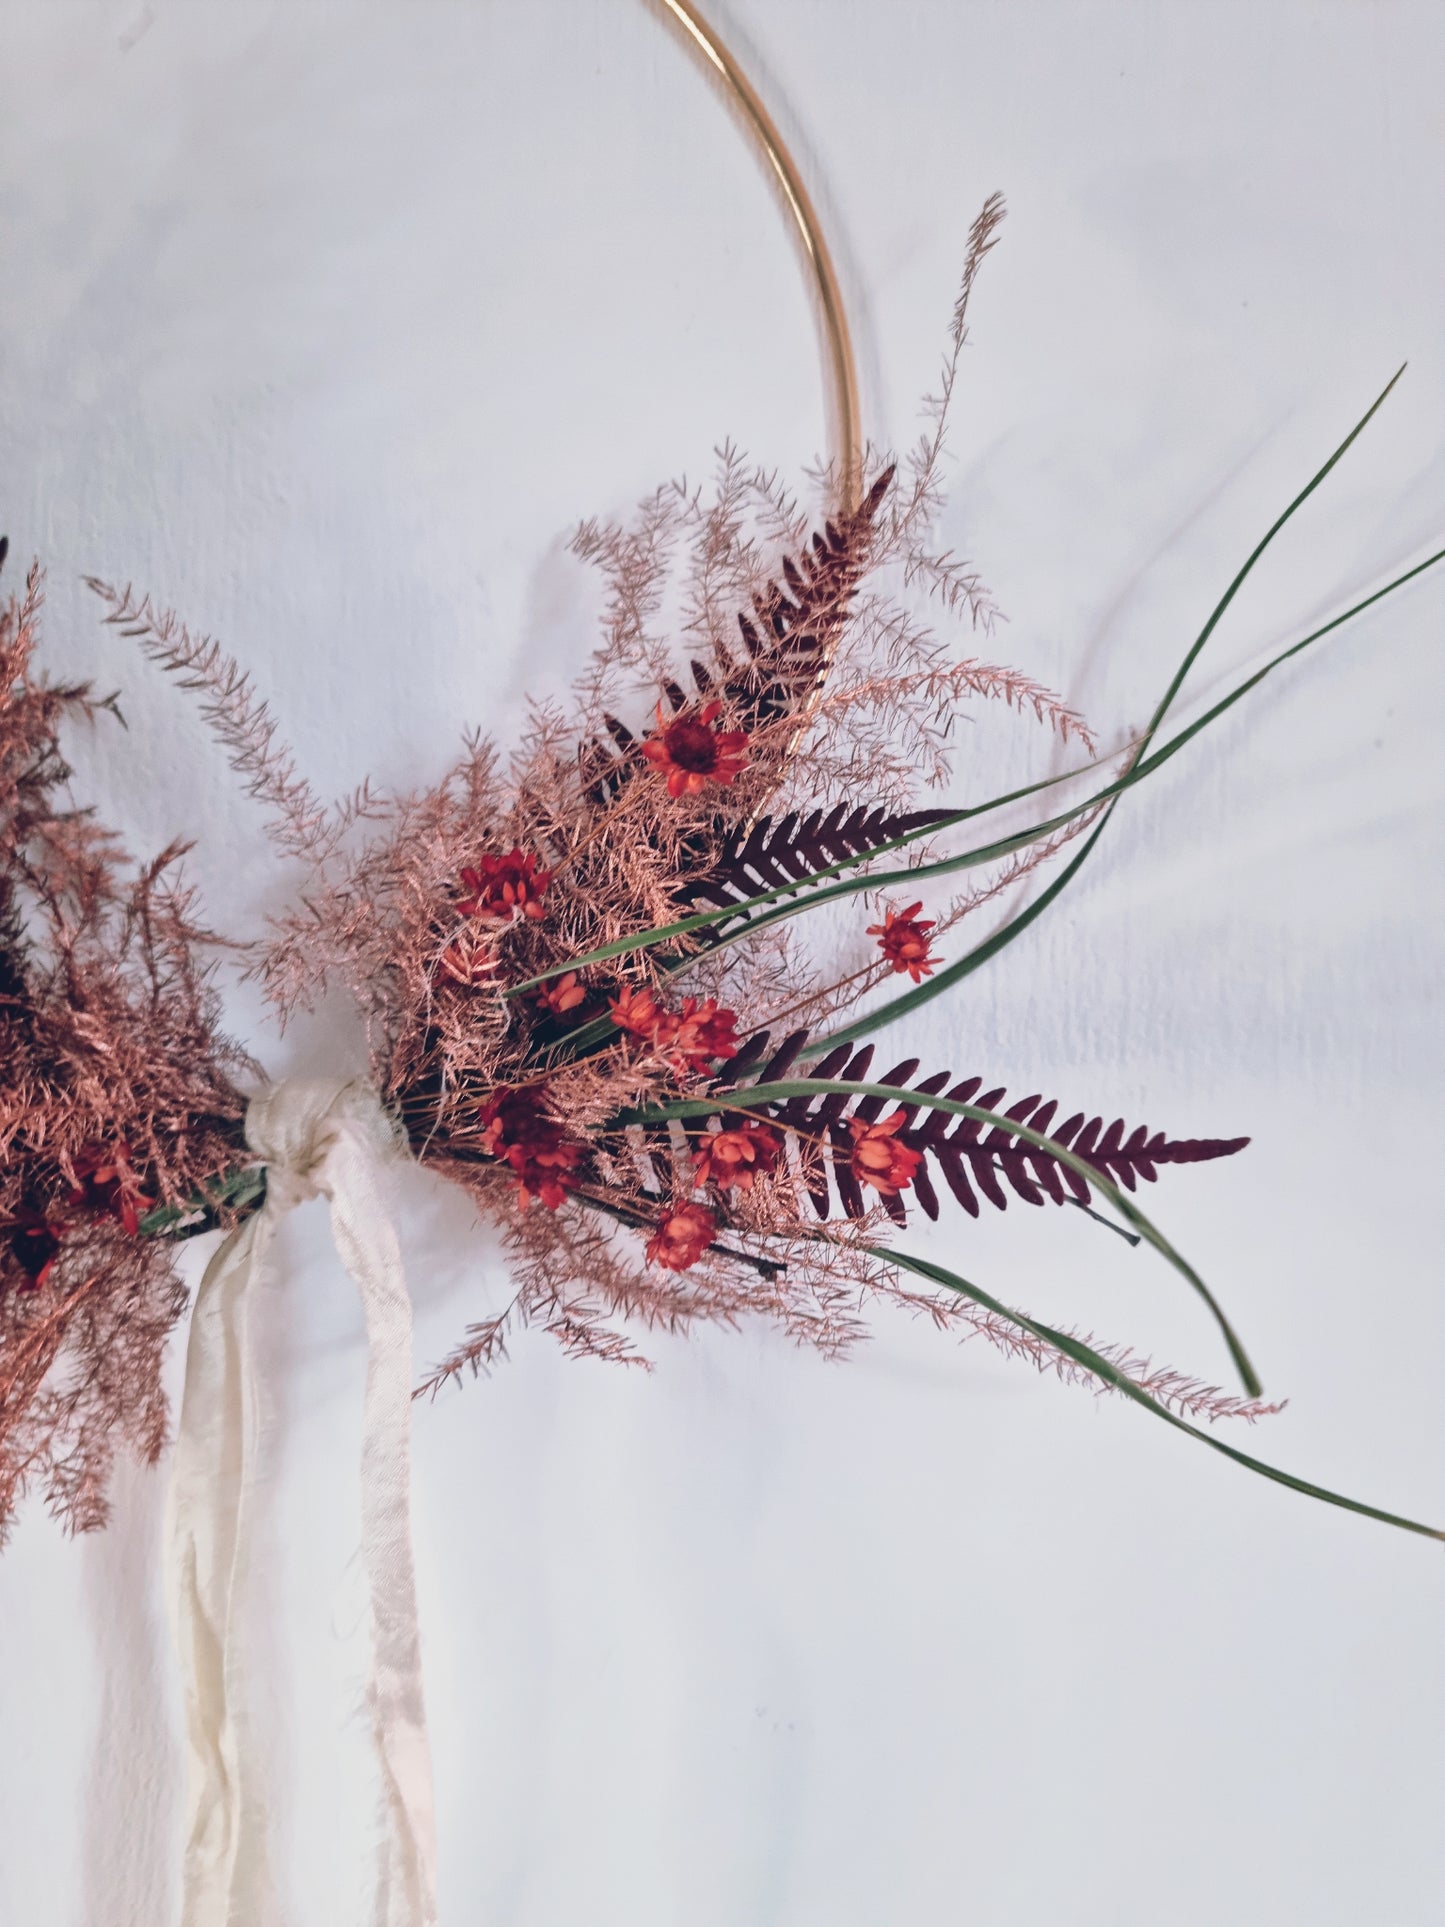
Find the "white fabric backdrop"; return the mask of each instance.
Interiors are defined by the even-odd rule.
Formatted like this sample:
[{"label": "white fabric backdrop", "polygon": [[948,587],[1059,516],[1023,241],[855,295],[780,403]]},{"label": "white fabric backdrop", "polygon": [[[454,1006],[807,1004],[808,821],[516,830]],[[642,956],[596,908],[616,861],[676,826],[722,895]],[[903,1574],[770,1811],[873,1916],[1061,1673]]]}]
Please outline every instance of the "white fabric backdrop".
[{"label": "white fabric backdrop", "polygon": [[[986,1927],[1431,1924],[1441,1919],[1445,1572],[1436,1548],[1266,1487],[1144,1419],[898,1321],[844,1369],[754,1332],[652,1344],[653,1377],[567,1363],[537,1336],[496,1377],[417,1414],[415,1517],[439,1799],[443,1918],[461,1923],[841,1927],[959,1919]],[[318,0],[2,0],[6,107],[0,129],[0,488],[15,561],[49,564],[51,661],[123,687],[130,728],[76,745],[84,785],[146,850],[186,830],[214,918],[244,929],[292,887],[190,710],[97,624],[80,572],[135,579],[240,653],[324,791],[437,775],[468,718],[512,735],[526,691],[562,687],[591,647],[589,584],[561,552],[566,529],[708,459],[722,435],[794,471],[822,442],[815,342],[795,260],[753,156],[672,33],[638,0],[319,5]],[[906,443],[935,370],[967,226],[989,189],[1007,190],[1012,217],[979,291],[961,398],[951,538],[978,561],[1012,619],[996,646],[1115,730],[1140,720],[1182,645],[1260,531],[1406,355],[1412,367],[1383,420],[1270,557],[1200,679],[1201,692],[1438,543],[1445,528],[1445,136],[1437,102],[1445,17],[1434,4],[730,0],[717,11],[804,154],[846,276],[874,436]],[[1329,643],[1122,812],[1080,883],[1044,926],[897,1040],[926,1059],[1186,1133],[1253,1132],[1246,1155],[1161,1184],[1158,1215],[1227,1298],[1287,1414],[1241,1441],[1309,1475],[1417,1516],[1445,1519],[1439,1235],[1442,583],[1427,581]],[[0,1564],[0,1922],[48,1927],[153,1927],[176,1906],[178,1708],[157,1577],[164,1470],[122,1475],[112,1531],[76,1545],[33,1511]],[[313,1204],[286,1229],[295,1269],[271,1312],[280,1439],[257,1648],[294,1921],[361,1922],[369,1799],[355,1474],[363,1362],[360,1313]],[[1019,1210],[944,1234],[935,1248],[1004,1296],[1217,1377],[1219,1346],[1167,1272],[1073,1214]],[[426,1360],[508,1289],[464,1201],[413,1177],[403,1231]],[[277,1040],[243,987],[231,1018],[275,1071],[354,1065],[356,1034],[337,1009]],[[1044,768],[1047,746],[1020,723],[978,715],[979,758]]]}]

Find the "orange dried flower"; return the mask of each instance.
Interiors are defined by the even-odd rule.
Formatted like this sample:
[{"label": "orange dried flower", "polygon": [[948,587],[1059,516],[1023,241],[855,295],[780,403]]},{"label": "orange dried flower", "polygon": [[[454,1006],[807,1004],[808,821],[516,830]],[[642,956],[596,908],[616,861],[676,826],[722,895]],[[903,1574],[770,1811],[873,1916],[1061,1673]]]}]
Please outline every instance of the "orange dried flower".
[{"label": "orange dried flower", "polygon": [[870,1186],[884,1196],[892,1196],[909,1187],[922,1160],[921,1153],[898,1141],[898,1134],[907,1123],[907,1114],[901,1107],[885,1119],[870,1123],[855,1116],[845,1120],[854,1139],[850,1160],[851,1172],[859,1182]]},{"label": "orange dried flower", "polygon": [[718,1059],[734,1057],[738,1050],[735,1012],[719,1008],[716,999],[686,998],[678,1012],[670,1011],[659,1005],[651,988],[625,988],[608,1006],[618,1027],[645,1040],[655,1049],[668,1051],[670,1062],[676,1072],[702,1069]]},{"label": "orange dried flower", "polygon": [[582,1157],[582,1147],[563,1140],[560,1136],[549,1145],[537,1145],[520,1155],[513,1149],[506,1153],[516,1175],[518,1200],[525,1207],[535,1196],[547,1209],[555,1210],[564,1202],[575,1170]]},{"label": "orange dried flower", "polygon": [[723,1188],[750,1189],[756,1177],[773,1170],[781,1150],[781,1139],[773,1128],[757,1120],[748,1119],[738,1126],[705,1135],[692,1146],[695,1179],[700,1184],[713,1184]]},{"label": "orange dried flower", "polygon": [[701,1204],[690,1202],[675,1206],[663,1214],[646,1249],[646,1260],[674,1271],[686,1270],[699,1259],[712,1243],[717,1227],[717,1220],[713,1212]]},{"label": "orange dried flower", "polygon": [[658,730],[643,742],[640,753],[661,773],[666,772],[668,793],[674,798],[700,794],[710,781],[728,786],[746,766],[749,757],[747,732],[719,730],[714,724],[722,705],[716,698],[694,713],[685,710],[668,721],[660,701],[656,710]]},{"label": "orange dried flower", "polygon": [[660,1008],[650,987],[634,988],[629,986],[624,988],[609,1004],[610,1012],[618,1028],[654,1043],[668,1013]]},{"label": "orange dried flower", "polygon": [[534,995],[537,1004],[554,1015],[562,1015],[576,1008],[585,1001],[587,993],[576,972],[568,972],[560,977],[551,979],[536,988]]},{"label": "orange dried flower", "polygon": [[549,1209],[557,1209],[565,1200],[571,1177],[585,1154],[582,1146],[565,1138],[560,1126],[544,1112],[545,1090],[544,1086],[495,1092],[480,1109],[479,1120],[482,1127],[482,1148],[487,1155],[507,1161],[516,1177],[519,1203],[526,1205],[534,1197]]},{"label": "orange dried flower", "polygon": [[487,854],[479,858],[476,866],[461,870],[461,882],[466,893],[456,906],[462,914],[509,918],[522,915],[538,920],[544,915],[541,900],[551,879],[551,873],[538,869],[538,858],[532,853],[516,848],[504,855]]},{"label": "orange dried flower", "polygon": [[895,972],[907,972],[915,984],[931,973],[938,959],[932,954],[929,934],[934,928],[934,920],[920,921],[917,913],[923,908],[921,899],[901,912],[887,910],[885,924],[868,927],[867,934],[878,937],[879,947]]}]

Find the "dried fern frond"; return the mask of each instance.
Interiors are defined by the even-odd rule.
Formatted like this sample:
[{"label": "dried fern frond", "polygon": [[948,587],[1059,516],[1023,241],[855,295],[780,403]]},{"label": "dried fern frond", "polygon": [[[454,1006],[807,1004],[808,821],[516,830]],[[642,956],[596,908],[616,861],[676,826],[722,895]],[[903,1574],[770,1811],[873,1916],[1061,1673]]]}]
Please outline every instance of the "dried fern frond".
[{"label": "dried fern frond", "polygon": [[[818,688],[848,617],[850,600],[867,564],[874,522],[894,475],[891,466],[878,476],[855,510],[829,521],[798,556],[784,555],[777,578],[753,595],[751,612],[736,614],[744,654],[739,658],[714,636],[711,663],[695,658],[688,664],[690,691],[668,674],[660,679],[660,702],[675,716],[693,704],[719,700],[731,724],[753,735],[771,724],[795,719]],[[585,792],[599,807],[614,802],[621,785],[638,770],[638,742],[634,731],[609,711],[601,717],[608,741],[599,736],[578,749],[579,768]],[[630,643],[658,594],[652,552],[631,596],[619,599],[614,615]],[[704,582],[698,593],[703,606],[710,607],[711,585]]]},{"label": "dried fern frond", "polygon": [[852,860],[865,861],[872,852],[900,837],[948,819],[947,810],[898,812],[841,802],[829,810],[816,810],[805,816],[794,810],[776,821],[767,816],[733,831],[699,876],[685,878],[677,894],[680,905],[701,902],[724,906],[788,884],[806,885],[828,866]]},{"label": "dried fern frond", "polygon": [[[820,1220],[833,1216],[833,1195],[846,1216],[860,1219],[870,1210],[852,1164],[854,1139],[848,1120],[872,1125],[884,1114],[886,1098],[831,1092],[753,1103],[743,1079],[763,1086],[795,1077],[818,1082],[874,1082],[899,1090],[897,1142],[919,1158],[909,1183],[924,1214],[936,1220],[940,1203],[929,1169],[934,1166],[951,1194],[971,1217],[980,1215],[980,1198],[1003,1211],[1011,1194],[1031,1205],[1091,1201],[1088,1178],[1044,1148],[1002,1127],[928,1108],[918,1123],[919,1106],[907,1103],[910,1090],[996,1113],[1062,1147],[1109,1182],[1132,1192],[1140,1182],[1155,1182],[1161,1165],[1194,1164],[1237,1154],[1250,1139],[1171,1139],[1162,1132],[1076,1112],[1054,1127],[1059,1102],[1033,1094],[1002,1111],[1007,1094],[1002,1086],[984,1093],[980,1075],[955,1082],[946,1070],[914,1083],[920,1060],[910,1057],[875,1079],[868,1076],[876,1047],[841,1045],[801,1071],[795,1068],[807,1035],[795,1031],[769,1059],[767,1038],[752,1039],[715,1093],[720,1116],[727,1117],[729,1093],[753,1116],[767,1119],[808,1147],[803,1165],[808,1195]],[[882,1204],[897,1224],[907,1222],[903,1198],[896,1193],[882,1196]]]}]

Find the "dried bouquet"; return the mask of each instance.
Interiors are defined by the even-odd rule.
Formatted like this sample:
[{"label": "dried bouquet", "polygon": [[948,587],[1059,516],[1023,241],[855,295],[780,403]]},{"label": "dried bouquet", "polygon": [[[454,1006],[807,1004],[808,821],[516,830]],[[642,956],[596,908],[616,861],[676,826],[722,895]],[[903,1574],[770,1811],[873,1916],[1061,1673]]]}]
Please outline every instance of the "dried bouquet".
[{"label": "dried bouquet", "polygon": [[[1364,427],[1363,420],[1256,546],[1181,661],[1146,728],[1102,757],[1086,721],[1028,676],[951,650],[925,620],[928,610],[987,634],[994,610],[975,572],[935,543],[944,437],[973,281],[1002,211],[991,202],[975,228],[939,391],[918,447],[897,467],[878,465],[816,533],[777,481],[724,450],[714,491],[660,490],[627,526],[584,524],[573,546],[606,580],[605,637],[571,707],[536,705],[524,745],[508,759],[476,739],[435,789],[325,809],[296,769],[246,678],[218,646],[131,593],[95,584],[113,622],[191,689],[306,885],[250,958],[282,1018],[326,987],[346,986],[366,1015],[377,1091],[417,1160],[464,1187],[507,1239],[516,1293],[425,1380],[425,1391],[496,1361],[515,1325],[542,1324],[572,1354],[641,1363],[631,1331],[761,1315],[828,1354],[847,1348],[877,1302],[901,1304],[1067,1378],[1114,1391],[1254,1470],[1301,1491],[1416,1531],[1431,1531],[1266,1466],[1195,1423],[1267,1415],[1253,1366],[1209,1289],[1136,1201],[1163,1168],[1234,1155],[1245,1136],[1177,1137],[1033,1093],[1014,1099],[980,1067],[876,1062],[874,1036],[995,957],[1060,896],[1096,844],[1118,802],[1281,664],[1367,605],[1363,602],[1297,642],[1172,736],[1161,732],[1187,673],[1261,553]],[[121,1440],[153,1456],[164,1439],[158,1361],[183,1302],[170,1259],[178,1237],[244,1218],[266,1187],[240,1127],[254,1068],[219,1034],[202,930],[173,874],[178,848],[137,870],[93,818],[66,802],[58,729],[109,705],[35,678],[36,575],[0,625],[0,1226],[0,1522],[31,1482],[78,1528],[102,1518],[107,1465]],[[1217,1320],[1241,1384],[1235,1396],[1014,1310],[968,1279],[892,1241],[910,1211],[978,1213],[1013,1203],[1087,1210],[1156,1249]],[[919,794],[949,777],[959,707],[1000,702],[1072,752],[1068,772],[962,808],[922,807]],[[967,918],[1049,863],[1049,882],[981,942],[958,941]],[[939,884],[968,872],[981,880],[940,899]]]}]

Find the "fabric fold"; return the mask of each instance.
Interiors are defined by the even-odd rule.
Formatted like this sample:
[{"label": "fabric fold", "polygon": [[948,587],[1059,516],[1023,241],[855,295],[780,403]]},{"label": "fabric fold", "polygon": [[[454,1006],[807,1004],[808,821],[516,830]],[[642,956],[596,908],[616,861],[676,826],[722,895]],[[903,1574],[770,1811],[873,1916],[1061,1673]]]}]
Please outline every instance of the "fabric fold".
[{"label": "fabric fold", "polygon": [[361,1465],[361,1548],[371,1607],[372,1660],[367,1693],[382,1799],[373,1927],[432,1927],[436,1919],[435,1831],[410,1524],[411,1306],[395,1229],[382,1201],[397,1142],[373,1089],[363,1080],[317,1082],[292,1079],[253,1098],[246,1120],[247,1141],[268,1170],[266,1203],[214,1254],[199,1287],[192,1317],[171,1492],[171,1595],[184,1681],[187,1781],[182,1927],[280,1927],[269,1861],[264,1777],[251,1726],[239,1616],[251,1559],[261,1400],[253,1330],[258,1284],[270,1267],[276,1224],[296,1203],[326,1195],[336,1248],[362,1299],[368,1339]]}]

